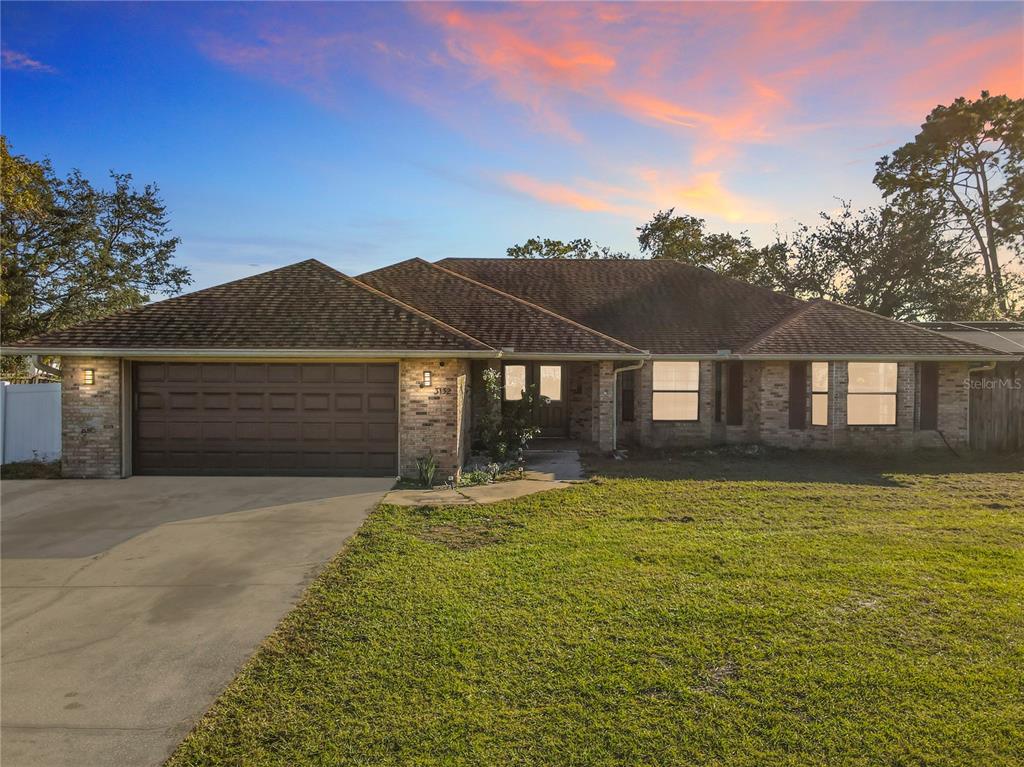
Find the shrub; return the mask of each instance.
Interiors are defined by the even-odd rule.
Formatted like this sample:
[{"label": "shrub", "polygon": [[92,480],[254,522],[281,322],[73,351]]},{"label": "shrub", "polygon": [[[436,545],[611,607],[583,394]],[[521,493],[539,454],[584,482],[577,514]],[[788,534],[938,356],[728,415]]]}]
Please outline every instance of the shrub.
[{"label": "shrub", "polygon": [[491,475],[488,471],[479,469],[467,472],[464,472],[461,476],[458,484],[461,486],[471,486],[488,484],[491,480]]},{"label": "shrub", "polygon": [[483,371],[484,404],[478,423],[477,438],[487,452],[492,461],[499,464],[510,461],[521,462],[528,443],[541,431],[530,421],[536,399],[535,385],[527,387],[520,401],[502,403],[500,374],[496,369],[488,368]]}]

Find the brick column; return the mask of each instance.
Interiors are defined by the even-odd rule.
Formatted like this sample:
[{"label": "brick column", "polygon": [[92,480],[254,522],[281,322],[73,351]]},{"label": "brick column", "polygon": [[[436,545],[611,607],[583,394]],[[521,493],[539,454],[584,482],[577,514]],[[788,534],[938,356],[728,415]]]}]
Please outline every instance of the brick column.
[{"label": "brick column", "polygon": [[[71,478],[120,478],[122,474],[122,434],[121,359],[109,357],[63,357],[61,393],[62,409],[62,475]],[[93,370],[94,384],[85,384],[85,370]]]},{"label": "brick column", "polygon": [[595,382],[593,393],[594,401],[593,417],[594,442],[600,451],[607,452],[614,449],[613,441],[615,412],[613,363],[609,361],[601,361],[594,364]]},{"label": "brick column", "polygon": [[[432,452],[438,464],[436,481],[443,481],[450,475],[458,476],[461,472],[467,438],[469,397],[466,392],[469,370],[469,361],[464,359],[420,359],[401,359],[399,380],[400,418],[400,474],[405,477],[415,478],[417,474],[417,459],[425,457]],[[421,387],[424,370],[431,371],[431,386]]]}]

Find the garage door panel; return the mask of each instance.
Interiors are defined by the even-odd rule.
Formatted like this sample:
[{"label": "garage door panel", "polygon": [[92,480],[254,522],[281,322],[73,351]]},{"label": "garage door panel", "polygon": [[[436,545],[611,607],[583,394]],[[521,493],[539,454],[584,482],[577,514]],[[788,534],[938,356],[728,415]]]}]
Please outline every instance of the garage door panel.
[{"label": "garage door panel", "polygon": [[201,380],[205,383],[233,383],[233,366],[228,364],[213,364],[205,363],[201,365]]},{"label": "garage door panel", "polygon": [[346,394],[339,394],[335,396],[335,410],[342,412],[363,412],[363,398],[361,394],[356,394],[348,393]]},{"label": "garage door panel", "polygon": [[340,384],[363,384],[365,381],[365,372],[366,366],[357,364],[337,364],[332,366],[334,375],[334,382]]},{"label": "garage door panel", "polygon": [[235,395],[236,407],[240,410],[264,410],[266,401],[266,395],[262,393],[248,393],[240,392]]},{"label": "garage door panel", "polygon": [[260,384],[266,383],[266,365],[258,364],[238,364],[233,366],[234,370],[234,379],[236,383],[243,384],[247,383]]},{"label": "garage door panel", "polygon": [[202,396],[202,406],[204,410],[224,410],[231,409],[232,405],[232,395],[227,392],[204,392]]},{"label": "garage door panel", "polygon": [[135,363],[134,472],[142,474],[255,474],[393,475],[397,468],[397,365],[383,364]]},{"label": "garage door panel", "polygon": [[306,411],[325,411],[330,409],[330,394],[326,392],[319,392],[317,393],[308,393],[302,395],[302,408]]}]

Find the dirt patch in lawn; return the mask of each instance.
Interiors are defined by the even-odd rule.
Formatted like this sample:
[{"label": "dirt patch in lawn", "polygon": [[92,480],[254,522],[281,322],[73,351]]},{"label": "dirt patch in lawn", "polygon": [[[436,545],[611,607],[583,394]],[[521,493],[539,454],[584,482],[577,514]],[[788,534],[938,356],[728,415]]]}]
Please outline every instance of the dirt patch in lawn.
[{"label": "dirt patch in lawn", "polygon": [[488,521],[459,524],[443,523],[428,525],[415,534],[421,540],[457,551],[472,550],[487,546],[505,543],[509,532],[521,525],[507,521]]}]

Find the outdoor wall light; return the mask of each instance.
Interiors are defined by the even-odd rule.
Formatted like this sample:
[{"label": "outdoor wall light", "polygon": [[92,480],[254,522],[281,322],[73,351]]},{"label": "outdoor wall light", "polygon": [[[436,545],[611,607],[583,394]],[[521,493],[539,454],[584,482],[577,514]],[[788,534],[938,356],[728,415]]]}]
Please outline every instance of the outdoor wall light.
[{"label": "outdoor wall light", "polygon": [[432,376],[431,371],[423,371],[423,379],[421,384],[421,388],[426,388],[432,386]]},{"label": "outdoor wall light", "polygon": [[83,385],[95,385],[95,369],[84,369],[83,374]]}]

